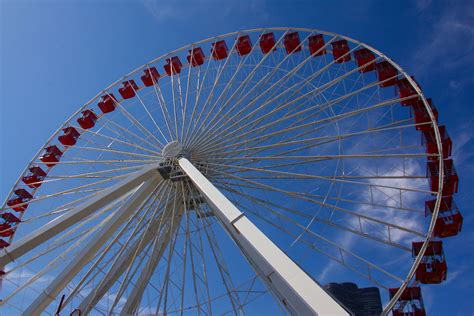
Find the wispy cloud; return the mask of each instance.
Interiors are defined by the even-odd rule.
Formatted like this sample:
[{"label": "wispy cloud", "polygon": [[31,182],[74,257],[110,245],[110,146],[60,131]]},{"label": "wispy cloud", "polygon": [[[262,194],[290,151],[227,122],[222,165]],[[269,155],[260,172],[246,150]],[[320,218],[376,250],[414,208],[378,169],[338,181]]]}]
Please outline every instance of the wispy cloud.
[{"label": "wispy cloud", "polygon": [[[474,18],[474,2],[470,1],[451,1],[445,4],[442,11],[434,14],[428,13],[436,10],[426,10],[432,5],[430,0],[417,0],[417,7],[420,12],[420,19],[427,22],[427,28],[422,27],[420,32],[422,39],[419,46],[416,50],[411,64],[415,65],[415,72],[421,75],[425,75],[434,69],[441,70],[453,70],[471,64],[474,59],[474,25],[472,22]],[[452,82],[452,85],[458,86],[463,83],[458,80]],[[471,77],[466,79],[472,79],[472,75]]]}]

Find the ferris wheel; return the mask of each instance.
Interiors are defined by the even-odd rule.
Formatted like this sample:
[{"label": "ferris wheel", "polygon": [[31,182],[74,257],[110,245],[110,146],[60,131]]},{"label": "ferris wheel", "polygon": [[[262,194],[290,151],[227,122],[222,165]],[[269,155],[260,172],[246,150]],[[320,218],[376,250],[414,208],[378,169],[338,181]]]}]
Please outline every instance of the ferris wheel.
[{"label": "ferris wheel", "polygon": [[381,291],[386,315],[425,315],[420,286],[443,282],[448,271],[441,238],[455,236],[461,231],[462,217],[453,200],[459,182],[451,156],[452,143],[433,102],[424,96],[418,84],[388,57],[368,45],[339,34],[304,28],[267,28],[235,32],[192,43],[149,62],[110,85],[77,110],[43,145],[11,189],[1,210],[0,231],[1,308],[7,314],[35,315],[60,313],[75,315],[184,314],[193,315],[254,314],[349,315],[348,307],[328,293],[323,284],[331,282],[354,282],[362,286],[377,286]]}]

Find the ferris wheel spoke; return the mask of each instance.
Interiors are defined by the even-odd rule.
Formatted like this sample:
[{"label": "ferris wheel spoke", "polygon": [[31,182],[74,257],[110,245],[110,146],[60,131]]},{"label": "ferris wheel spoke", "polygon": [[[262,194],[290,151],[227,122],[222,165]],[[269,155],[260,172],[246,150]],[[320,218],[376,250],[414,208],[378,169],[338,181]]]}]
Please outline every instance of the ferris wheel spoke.
[{"label": "ferris wheel spoke", "polygon": [[[98,121],[101,125],[97,132],[101,132],[102,130],[106,129],[116,135],[118,139],[124,138],[130,143],[135,143],[129,137],[133,137],[133,139],[139,140],[142,144],[150,146],[150,148],[158,150],[163,146],[158,143],[154,144],[146,139],[150,136],[149,132],[145,132],[137,126],[133,119],[128,116],[124,114],[126,110],[122,107],[119,107],[124,110],[121,112],[125,118],[127,118],[131,125],[126,127],[124,122],[123,124],[119,124],[113,120],[103,117]],[[133,126],[138,131],[143,135],[141,136],[133,132],[129,128]]]},{"label": "ferris wheel spoke", "polygon": [[180,205],[184,200],[176,195],[172,203],[168,203],[162,216],[160,216],[160,228],[153,239],[153,243],[152,252],[148,261],[140,274],[134,287],[125,304],[122,309],[122,314],[126,315],[136,313],[145,290],[145,284],[148,284],[150,279],[166,249],[173,235],[177,233],[183,215],[186,211],[181,208]]},{"label": "ferris wheel spoke", "polygon": [[[244,96],[240,95],[239,99],[231,108],[227,113],[229,114],[239,105],[251,95],[258,87],[258,90],[261,86],[266,84],[277,72],[280,68],[288,59],[291,55],[286,55],[280,63],[273,67],[272,72],[268,73],[264,76],[256,83],[250,88]],[[250,82],[249,80],[253,77],[256,72],[270,54],[266,54],[255,68],[244,81],[245,87]],[[253,100],[243,109],[239,111],[236,115],[240,115],[244,110],[254,104],[259,98]],[[284,37],[288,33],[286,32],[276,41],[275,47],[279,46]],[[210,128],[211,130],[215,128],[220,121],[225,117],[227,118],[226,113],[215,123]],[[278,85],[283,78],[282,78],[265,91],[269,91],[274,86]],[[225,108],[234,95],[232,95],[229,99],[222,107]],[[311,59],[311,56],[302,63],[301,67],[307,62]],[[235,92],[241,91],[245,91],[247,90],[240,87]],[[294,73],[299,69],[295,68],[288,73]],[[234,116],[228,120],[233,121]],[[261,93],[260,96],[265,94],[266,93]]]},{"label": "ferris wheel spoke", "polygon": [[[232,57],[232,53],[229,53],[225,59],[224,63],[216,75],[216,77],[213,82],[211,89],[208,94],[207,97],[202,106],[202,109],[196,121],[195,126],[199,126],[197,130],[193,130],[191,134],[198,135],[202,128],[217,105],[215,102],[208,111],[207,108],[209,104],[210,106],[211,101],[214,96],[215,90],[219,83],[223,73],[227,68],[227,66]],[[231,52],[235,50],[236,41],[235,40],[229,52]],[[207,113],[202,121],[201,122],[201,118],[203,113]],[[190,142],[193,142],[193,137],[191,137]]]},{"label": "ferris wheel spoke", "polygon": [[135,191],[124,205],[123,205],[112,215],[105,221],[101,230],[97,232],[86,246],[82,248],[73,261],[70,262],[67,267],[63,269],[47,287],[42,294],[37,297],[29,306],[25,311],[26,315],[40,312],[46,308],[58,294],[89,261],[97,252],[107,240],[134,212],[130,212],[131,209],[141,209],[141,205],[143,205],[150,193],[154,191],[159,183],[159,179],[156,178],[148,180]]},{"label": "ferris wheel spoke", "polygon": [[[422,233],[406,227],[404,227],[387,222],[378,218],[374,218],[370,216],[353,211],[347,209],[336,205],[329,204],[323,201],[320,201],[311,197],[307,194],[294,191],[289,191],[264,184],[244,178],[232,175],[219,170],[211,169],[215,172],[225,174],[229,178],[235,179],[245,183],[251,184],[261,188],[262,190],[267,191],[282,193],[290,197],[297,198],[303,201],[312,203],[322,207],[349,215],[353,218],[355,223],[360,223],[365,220],[368,224],[381,225],[385,227],[384,232],[388,232],[392,229],[398,230],[421,237],[426,237]],[[363,229],[359,224],[359,231],[364,234]],[[386,235],[389,239],[390,234]],[[405,248],[409,251],[411,249]]]},{"label": "ferris wheel spoke", "polygon": [[[110,258],[114,261],[109,271],[104,279],[105,284],[102,282],[90,292],[84,300],[79,309],[87,313],[89,309],[95,306],[109,288],[114,283],[115,279],[108,277],[112,275],[120,276],[119,271],[123,271],[133,256],[132,251],[135,253],[136,249],[142,250],[146,247],[147,243],[139,243],[136,239],[131,247],[127,246],[132,243],[133,237],[137,235],[140,230],[146,227],[147,214],[155,207],[155,203],[159,198],[163,196],[165,189],[164,183],[162,181],[150,196],[148,196],[140,208],[135,211],[135,215],[130,216],[126,223],[102,251],[99,257],[78,283],[73,291],[72,290],[65,302],[65,304],[74,297],[75,293],[79,291],[81,284],[87,284],[85,282],[89,275],[93,273],[98,265],[105,256],[112,248],[116,244],[120,244],[119,239],[126,233],[131,231],[128,238],[121,246],[115,257]],[[149,236],[152,230],[151,226],[149,230],[145,230]],[[127,252],[124,257],[122,254],[127,248]],[[138,215],[144,210],[143,215]],[[93,280],[91,278],[89,282]]]},{"label": "ferris wheel spoke", "polygon": [[[79,309],[87,313],[98,304],[98,303],[102,298],[110,289],[119,277],[123,274],[125,270],[131,263],[134,254],[137,250],[140,252],[144,250],[149,244],[149,242],[152,238],[156,229],[160,229],[161,222],[158,220],[153,220],[152,225],[146,230],[145,242],[140,242],[141,239],[132,239],[138,232],[138,225],[130,235],[117,253],[110,267],[100,282],[82,301],[79,305]],[[162,187],[154,200],[164,196],[163,187]],[[167,200],[169,197],[170,191],[168,190],[168,195]],[[126,246],[133,243],[130,247]],[[149,206],[152,207],[153,203]]]},{"label": "ferris wheel spoke", "polygon": [[[355,204],[361,206],[377,208],[384,208],[399,211],[405,211],[407,212],[424,214],[425,211],[421,209],[407,207],[405,206],[398,206],[383,204],[379,204],[374,201],[372,196],[369,201],[348,199],[339,196],[319,195],[312,193],[308,193],[304,195],[316,199],[324,200],[328,200],[338,202],[342,202],[346,203]],[[241,188],[256,189],[261,190],[261,187],[258,186],[240,182],[233,183],[224,181],[227,179],[223,179],[215,178],[220,181],[218,182],[231,187]],[[252,197],[256,198],[255,196]]]},{"label": "ferris wheel spoke", "polygon": [[[260,99],[256,98],[247,104],[245,108],[241,110],[236,114],[228,119],[227,121],[232,123],[223,129],[222,130],[222,126],[216,129],[214,125],[212,128],[216,130],[215,137],[219,137],[223,133],[237,126],[248,119],[248,118],[253,116],[257,113],[276,100],[281,99],[286,93],[292,92],[291,95],[295,95],[301,91],[305,86],[298,83],[290,87],[285,90],[278,95],[271,99],[266,101],[261,105],[254,110],[244,116],[237,119],[244,111],[245,109],[250,108]],[[298,100],[304,97],[310,96],[310,95],[314,97],[315,92],[319,91],[318,95],[346,78],[357,71],[359,70],[357,68],[347,73],[336,78],[329,82],[306,93],[294,100]],[[308,80],[310,82],[322,74],[331,66],[334,61],[316,73],[310,76]],[[266,93],[272,89],[275,84],[269,88],[265,91],[260,94],[260,96],[266,95]],[[291,71],[287,75],[294,73]],[[238,101],[242,102],[243,98]],[[297,101],[292,101],[293,103]],[[295,70],[296,68],[292,69]]]},{"label": "ferris wheel spoke", "polygon": [[[238,65],[231,78],[226,85],[214,103],[213,109],[219,104],[221,100],[226,94],[233,85],[238,75],[243,67],[246,63],[251,57],[253,53],[257,46],[258,45],[253,45],[249,54],[245,55],[242,59],[241,57]],[[228,103],[232,100],[237,91],[242,90],[238,89],[247,83],[252,77],[253,79],[253,74],[258,70],[261,64],[263,64],[268,55],[265,55],[259,63],[253,68],[251,73],[247,77],[240,85],[235,91],[226,101],[222,106],[220,106],[217,112],[209,122],[208,126],[214,123],[214,122],[219,116],[226,107]],[[187,144],[186,140],[184,143]],[[264,33],[262,32],[260,36]],[[213,111],[212,109],[209,113]],[[198,142],[197,140],[194,142]]]},{"label": "ferris wheel spoke", "polygon": [[[356,185],[389,189],[397,190],[402,191],[407,191],[419,193],[426,193],[430,194],[434,192],[415,188],[400,187],[382,184],[371,182],[365,182],[346,180],[344,176],[326,176],[314,175],[292,172],[282,171],[260,168],[244,167],[232,165],[218,164],[212,163],[208,163],[208,165],[220,167],[223,167],[227,170],[232,168],[250,172],[250,171],[254,171],[259,172],[266,174],[274,174],[283,176],[284,179],[288,177],[303,179],[317,179],[326,181],[351,184]],[[375,179],[413,179],[426,178],[419,176],[375,176],[371,177],[367,176],[360,176],[360,178]],[[224,173],[229,176],[233,174],[229,172]],[[210,170],[216,171],[216,169],[212,169]],[[247,180],[250,177],[246,177]]]},{"label": "ferris wheel spoke", "polygon": [[[334,255],[320,247],[314,242],[301,238],[300,242],[311,250],[319,253],[349,269],[379,286],[386,288],[388,287],[372,277],[370,273],[371,270],[376,270],[384,274],[397,282],[402,282],[402,279],[388,272],[382,268],[356,255],[336,244],[330,242],[330,240],[322,239],[333,246],[333,247],[338,249],[338,255]],[[292,237],[297,238],[298,236],[283,225],[279,225],[273,222],[250,210],[245,211],[252,214],[263,221],[282,232]],[[367,270],[367,274],[362,272],[360,266],[353,266],[347,262],[348,257],[352,257],[358,259],[359,263],[364,264]],[[308,232],[311,234],[314,232],[310,231]]]},{"label": "ferris wheel spoke", "polygon": [[[231,304],[234,314],[237,315],[241,314],[242,310],[242,305],[236,290],[235,289],[234,283],[230,274],[226,263],[224,257],[223,257],[217,240],[212,229],[211,229],[209,225],[203,225],[203,229],[209,245],[219,273],[221,279],[225,287],[227,295]],[[208,220],[205,216],[204,219],[207,223]]]},{"label": "ferris wheel spoke", "polygon": [[[145,258],[145,256],[143,256],[139,259],[139,263],[135,265],[135,269],[131,270],[136,259],[140,256],[140,252],[138,248],[133,251],[132,258],[125,272],[125,274],[119,288],[114,301],[111,308],[111,314],[117,305],[120,299],[123,295],[127,287],[132,284],[132,280],[134,276],[137,272],[142,262]],[[139,240],[138,247],[142,244],[147,244],[151,241],[146,239],[147,235],[147,231],[150,230],[151,225],[153,224],[153,220],[150,220],[147,225],[147,229],[142,233]],[[143,291],[147,283],[141,283],[139,278],[135,284],[134,289],[139,289],[140,293],[142,291],[141,288],[143,288]],[[137,296],[132,293],[132,297],[127,300],[127,302],[132,302],[136,300]],[[156,218],[156,215],[158,211],[158,208],[155,208],[152,218]],[[123,305],[122,307],[122,312],[126,311]],[[163,247],[167,247],[167,242],[165,242]],[[173,210],[176,205],[177,204],[173,203]],[[174,199],[176,201],[176,194]],[[150,255],[153,256],[153,254]]]},{"label": "ferris wheel spoke", "polygon": [[162,130],[157,123],[150,112],[148,108],[145,104],[137,90],[132,86],[132,88],[142,106],[147,114],[149,118],[153,123],[155,127],[160,134],[163,138],[166,144],[168,141],[168,140]]},{"label": "ferris wheel spoke", "polygon": [[[311,216],[297,211],[282,207],[277,207],[282,211],[284,211],[289,214],[293,214],[308,219],[310,224],[306,227],[302,225],[298,222],[282,214],[282,213],[264,206],[262,203],[274,206],[269,201],[262,201],[255,197],[224,186],[224,190],[237,194],[245,198],[251,202],[259,205],[272,213],[279,213],[279,217],[286,220],[304,230],[303,231],[294,242],[294,243],[306,233],[311,231],[309,225],[314,222],[320,223],[329,226],[334,227],[338,229],[364,238],[368,238],[375,241],[410,252],[411,249],[399,243],[390,240],[389,235],[387,239],[375,236],[375,234],[364,231],[360,225],[357,229],[342,225],[334,221],[318,217],[315,215]],[[253,215],[256,212],[252,212]],[[359,222],[361,219],[359,216]]]},{"label": "ferris wheel spoke", "polygon": [[[19,206],[30,205],[30,204],[42,201],[56,197],[61,196],[68,194],[69,195],[73,195],[85,193],[96,192],[96,189],[92,189],[92,191],[82,191],[80,190],[100,185],[110,181],[125,178],[130,174],[126,174],[124,175],[120,175],[112,177],[102,180],[71,188],[63,191],[36,197],[34,197],[26,202],[20,203],[14,206]],[[6,207],[2,209],[2,211],[7,209],[10,207]]]},{"label": "ferris wheel spoke", "polygon": [[[415,127],[414,124],[402,125],[398,125],[397,126],[398,122],[392,123],[385,127],[370,128],[362,131],[355,132],[336,135],[328,135],[317,137],[286,141],[279,142],[269,145],[256,146],[243,149],[237,149],[230,151],[226,151],[224,152],[220,150],[209,151],[205,154],[214,154],[218,156],[224,155],[226,153],[236,154],[240,154],[244,152],[249,152],[251,155],[253,150],[262,150],[273,149],[285,146],[302,144],[309,143],[308,147],[302,147],[301,149],[313,148],[319,146],[333,142],[335,142],[354,137],[378,133],[385,132],[401,130]],[[294,152],[294,150],[290,150],[284,153]],[[315,142],[320,141],[319,144]]]},{"label": "ferris wheel spoke", "polygon": [[[251,121],[246,123],[229,133],[222,136],[223,140],[229,137],[238,138],[242,138],[247,135],[251,135],[255,133],[272,127],[279,123],[289,119],[304,115],[308,115],[308,112],[318,109],[317,112],[303,118],[302,121],[307,120],[323,112],[324,110],[329,109],[340,102],[352,97],[364,90],[372,87],[378,84],[378,82],[374,82],[367,85],[354,93],[350,93],[329,101],[324,104],[319,104],[316,106],[311,106],[295,113],[287,114],[278,119],[259,127],[248,130],[244,133],[239,133],[243,130],[255,125],[274,114],[294,104],[313,92],[310,91],[304,95],[276,107],[269,112]],[[287,131],[293,129],[297,129],[319,124],[325,121],[333,121],[351,116],[377,109],[381,107],[388,106],[400,102],[400,98],[397,98],[376,104],[372,106],[340,114],[336,116],[328,118],[324,120],[320,120],[313,122],[309,122],[305,124],[294,124],[294,127],[289,126]],[[413,96],[405,98],[410,100]],[[249,117],[244,117],[248,119]]]},{"label": "ferris wheel spoke", "polygon": [[112,141],[107,145],[111,147],[114,143],[118,143],[146,152],[159,156],[161,155],[161,153],[157,151],[148,149],[133,143],[124,141],[117,138],[108,136],[97,131],[92,131],[87,129],[83,129],[77,126],[73,125],[71,126],[75,128],[82,133],[86,133],[91,135],[91,137],[96,137],[96,136]]},{"label": "ferris wheel spoke", "polygon": [[148,129],[138,120],[127,110],[125,108],[121,103],[117,102],[116,101],[117,106],[120,110],[120,111],[136,128],[142,132],[144,136],[148,135],[151,138],[158,144],[158,148],[163,148],[164,144],[158,140],[154,134],[149,131],[151,130]]},{"label": "ferris wheel spoke", "polygon": [[[291,224],[297,227],[303,232],[299,235],[292,233],[286,228],[285,232],[300,241],[303,234],[308,234],[327,244],[337,248],[339,253],[345,253],[355,258],[368,266],[381,272],[396,281],[402,282],[403,280],[387,271],[375,264],[350,251],[344,247],[316,233],[307,227],[295,220],[268,206],[268,202],[249,195],[244,196],[250,201],[264,208],[280,219],[284,220],[286,224]],[[253,215],[265,222],[275,227],[279,227],[280,231],[284,226],[278,225],[264,217],[259,213],[245,206],[239,202],[235,202],[240,208]],[[228,192],[231,192],[244,197],[242,193],[230,188],[226,188],[232,190]],[[276,204],[271,205],[275,207],[284,210]],[[339,263],[343,263],[345,260],[338,260]],[[321,219],[317,219],[318,222]]]},{"label": "ferris wheel spoke", "polygon": [[[156,82],[154,78],[152,76],[153,84],[153,90],[160,108],[163,118],[169,134],[169,139],[173,139],[173,135],[171,125],[171,117],[168,111],[168,110],[165,98],[163,96],[160,85]],[[149,72],[150,70],[149,66],[148,65],[147,68]]]},{"label": "ferris wheel spoke", "polygon": [[77,206],[66,214],[60,217],[56,221],[48,223],[30,234],[10,247],[6,251],[5,247],[0,253],[0,266],[4,266],[37,246],[62,231],[89,215],[96,209],[104,206],[114,200],[118,196],[125,194],[140,184],[143,180],[153,176],[158,177],[155,170],[156,166],[152,166],[140,171],[130,174],[127,178],[103,191],[103,194],[97,196]]},{"label": "ferris wheel spoke", "polygon": [[[62,255],[57,257],[49,263],[37,273],[34,275],[27,281],[20,286],[15,289],[11,294],[2,301],[7,302],[21,291],[29,287],[40,278],[57,266],[60,261],[64,261],[67,255],[76,249],[80,247],[84,240],[93,234],[103,226],[114,214],[111,214],[99,223],[85,232],[81,232],[79,240],[78,240],[64,251],[63,250]],[[40,295],[44,294],[43,291]],[[52,297],[49,298],[52,299]]]}]

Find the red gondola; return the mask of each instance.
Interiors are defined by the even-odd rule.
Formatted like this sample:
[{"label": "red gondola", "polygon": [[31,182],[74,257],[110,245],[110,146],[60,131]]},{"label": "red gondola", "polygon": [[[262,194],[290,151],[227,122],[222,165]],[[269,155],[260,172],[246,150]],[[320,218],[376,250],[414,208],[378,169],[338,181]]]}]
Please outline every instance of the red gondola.
[{"label": "red gondola", "polygon": [[[435,237],[443,238],[457,235],[462,229],[463,218],[461,214],[454,201],[452,196],[447,197],[442,197],[440,204],[438,215],[433,233]],[[436,199],[425,202],[425,215],[432,214],[435,207]]]},{"label": "red gondola", "polygon": [[346,62],[351,60],[351,57],[349,53],[349,48],[347,40],[342,40],[336,41],[332,43],[332,51],[333,57],[336,63],[341,63]]},{"label": "red gondola", "polygon": [[18,218],[18,217],[13,214],[9,212],[4,212],[6,213],[1,214],[1,216],[6,222],[13,223],[18,223],[22,221]]},{"label": "red gondola", "polygon": [[[445,159],[444,162],[444,179],[443,183],[442,196],[451,196],[458,191],[458,181],[459,181],[452,159]],[[431,191],[437,192],[438,190],[439,177],[438,166],[438,161],[429,161],[427,164],[427,174],[429,179]]]},{"label": "red gondola", "polygon": [[156,68],[154,67],[149,67],[151,68],[144,69],[144,75],[140,77],[142,81],[146,87],[152,86],[157,83],[160,76]]},{"label": "red gondola", "polygon": [[62,152],[56,145],[53,145],[46,148],[45,147],[45,152],[40,158],[40,160],[46,164],[46,166],[51,167],[55,165],[60,159],[63,153]]},{"label": "red gondola", "polygon": [[252,45],[251,40],[249,35],[243,35],[245,36],[240,36],[237,40],[236,47],[237,53],[238,51],[239,56],[243,56],[248,54],[250,53],[252,49]]},{"label": "red gondola", "polygon": [[316,56],[321,56],[327,53],[325,47],[324,49],[325,43],[325,42],[324,38],[322,34],[315,34],[317,35],[313,35],[308,38],[308,45],[311,55]]},{"label": "red gondola", "polygon": [[[102,96],[101,95],[101,100],[98,104],[98,106],[102,112],[104,114],[109,113],[115,110],[117,100],[113,94],[106,94]],[[124,94],[128,94],[132,93],[134,95],[133,89],[131,88],[130,87],[131,91],[128,91],[124,92],[123,88],[119,88],[119,92],[125,100]],[[127,82],[123,82],[124,88]],[[135,86],[137,85],[134,82]]]},{"label": "red gondola", "polygon": [[[429,130],[423,130],[422,137],[422,143],[425,147],[427,154],[438,154],[438,148],[434,131],[431,125]],[[443,160],[451,156],[452,150],[452,141],[448,134],[445,125],[440,125],[442,126],[438,126],[443,150]],[[428,158],[428,160],[437,160],[439,157],[433,156]]]},{"label": "red gondola", "polygon": [[170,76],[175,74],[179,74],[181,70],[182,64],[179,58],[180,57],[175,56],[167,59],[166,60],[166,65],[164,65],[165,72]]},{"label": "red gondola", "polygon": [[[127,80],[129,81],[122,82],[123,87],[119,88],[119,92],[123,99],[129,99],[135,97],[138,87],[134,80]],[[112,93],[110,94],[105,96],[104,102],[108,102],[108,106],[107,108],[111,110],[109,112],[114,110],[115,108],[115,104],[116,100]]]},{"label": "red gondola", "polygon": [[[358,67],[360,68],[358,72],[364,73],[375,70],[375,56],[370,50],[366,48],[362,48],[354,52],[354,57]],[[364,65],[368,65],[364,67],[363,68]]]},{"label": "red gondola", "polygon": [[79,139],[80,134],[75,128],[70,126],[63,129],[62,128],[63,134],[58,137],[58,139],[62,145],[67,146],[72,146],[76,144],[78,137]]},{"label": "red gondola", "polygon": [[33,197],[29,192],[24,189],[18,189],[13,192],[16,196],[8,201],[7,204],[9,206],[14,210],[18,212],[21,212],[26,210],[29,204],[27,202],[31,200]]},{"label": "red gondola", "polygon": [[293,32],[291,33],[287,33],[284,38],[284,44],[287,54],[298,52],[302,50],[302,48],[300,44],[300,40],[298,32]]},{"label": "red gondola", "polygon": [[219,41],[212,43],[212,49],[211,51],[213,59],[217,60],[221,60],[222,59],[227,58],[228,54],[228,49],[225,41],[224,40],[220,40],[222,41]]},{"label": "red gondola", "polygon": [[397,84],[398,80],[397,75],[398,77],[398,70],[391,64],[387,61],[383,61],[381,62],[376,64],[376,68],[380,87],[388,87]]},{"label": "red gondola", "polygon": [[96,122],[98,118],[96,114],[91,110],[87,110],[80,112],[82,113],[82,117],[78,118],[77,121],[82,128],[85,129],[89,129],[95,126],[95,122]]},{"label": "red gondola", "polygon": [[[412,104],[412,108],[414,116],[414,120],[416,125],[416,130],[426,131],[432,129],[432,125],[426,123],[431,123],[431,119],[428,112],[425,107],[421,99],[419,99],[414,103]],[[431,99],[429,98],[427,102],[431,109],[435,118],[436,123],[438,120],[438,112]]]},{"label": "red gondola", "polygon": [[14,234],[14,229],[10,229],[13,227],[8,223],[3,223],[1,224],[0,225],[0,237],[8,237]]},{"label": "red gondola", "polygon": [[194,67],[199,66],[203,64],[205,60],[205,56],[201,47],[197,47],[190,50],[189,49],[189,54],[187,57],[187,61]]},{"label": "red gondola", "polygon": [[22,181],[31,188],[37,188],[41,186],[42,184],[41,180],[42,182],[46,176],[46,172],[44,172],[39,166],[36,166],[29,168],[30,173],[22,178]]},{"label": "red gondola", "polygon": [[2,249],[8,247],[10,244],[6,241],[2,239],[0,239],[0,249]]},{"label": "red gondola", "polygon": [[[422,297],[420,287],[407,287],[403,292],[392,309],[392,316],[425,316],[426,314]],[[390,288],[389,290],[390,298],[393,298],[395,294],[400,288]]]},{"label": "red gondola", "polygon": [[[424,284],[436,284],[440,283],[446,279],[447,273],[447,266],[444,254],[442,245],[442,241],[430,241],[426,250],[424,254],[421,262],[417,268],[416,273],[416,280]],[[412,254],[414,258],[418,255],[422,247],[423,242],[412,242]]]},{"label": "red gondola", "polygon": [[275,43],[276,43],[275,40],[273,32],[269,32],[271,33],[266,33],[261,36],[260,39],[259,43],[262,53],[266,54],[273,50],[276,50]]},{"label": "red gondola", "polygon": [[[403,78],[397,81],[397,88],[399,95],[401,99],[416,95],[418,95],[415,90],[414,88],[408,80],[407,78]],[[419,99],[415,97],[408,99],[401,102],[402,105],[405,106],[411,105],[417,102],[418,102]]]}]

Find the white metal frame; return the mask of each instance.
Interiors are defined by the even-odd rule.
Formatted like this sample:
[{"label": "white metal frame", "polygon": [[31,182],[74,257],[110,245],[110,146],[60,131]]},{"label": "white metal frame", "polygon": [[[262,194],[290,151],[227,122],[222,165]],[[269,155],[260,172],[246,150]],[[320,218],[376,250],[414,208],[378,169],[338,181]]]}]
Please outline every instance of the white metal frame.
[{"label": "white metal frame", "polygon": [[214,211],[219,221],[239,247],[255,271],[272,292],[293,315],[351,315],[315,281],[307,274],[266,236],[241,212],[186,158],[179,158],[179,166],[186,173]]}]

